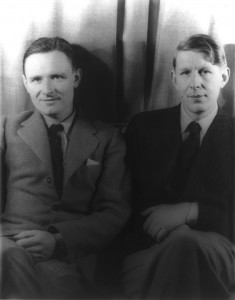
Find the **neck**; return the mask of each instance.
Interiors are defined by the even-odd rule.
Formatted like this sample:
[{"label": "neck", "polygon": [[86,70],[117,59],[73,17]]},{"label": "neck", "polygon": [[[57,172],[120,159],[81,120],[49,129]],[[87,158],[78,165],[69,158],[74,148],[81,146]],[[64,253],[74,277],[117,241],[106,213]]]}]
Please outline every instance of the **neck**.
[{"label": "neck", "polygon": [[71,112],[62,118],[56,116],[52,116],[44,115],[42,116],[49,122],[55,124],[61,123],[65,121],[71,117],[75,110],[74,107]]},{"label": "neck", "polygon": [[211,114],[217,107],[217,105],[208,110],[204,111],[200,111],[200,110],[196,112],[192,112],[188,110],[187,109],[185,106],[183,106],[185,111],[190,117],[192,120],[197,121],[201,120],[201,119],[205,118]]}]

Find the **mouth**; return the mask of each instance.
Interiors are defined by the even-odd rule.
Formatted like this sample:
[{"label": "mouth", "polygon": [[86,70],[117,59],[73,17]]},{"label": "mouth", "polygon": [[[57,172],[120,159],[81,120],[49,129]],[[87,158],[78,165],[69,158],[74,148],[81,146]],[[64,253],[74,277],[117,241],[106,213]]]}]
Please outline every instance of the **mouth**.
[{"label": "mouth", "polygon": [[61,99],[57,98],[43,98],[45,99],[40,99],[40,101],[45,102],[51,102],[58,101]]},{"label": "mouth", "polygon": [[190,98],[199,99],[203,97],[206,97],[206,95],[196,94],[192,95],[189,95]]},{"label": "mouth", "polygon": [[205,100],[203,99],[207,96],[205,95],[191,95],[188,97],[192,99],[192,101],[194,101],[196,103],[200,103]]}]

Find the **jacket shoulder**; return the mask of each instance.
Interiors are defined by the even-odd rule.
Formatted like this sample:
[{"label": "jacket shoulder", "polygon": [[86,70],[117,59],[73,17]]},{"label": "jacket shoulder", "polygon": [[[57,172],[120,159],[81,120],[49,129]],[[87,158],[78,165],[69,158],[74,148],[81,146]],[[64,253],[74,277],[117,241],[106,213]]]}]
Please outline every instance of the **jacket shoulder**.
[{"label": "jacket shoulder", "polygon": [[106,131],[113,130],[114,128],[111,124],[103,122],[99,120],[95,120],[97,121],[93,121],[92,124],[97,131]]},{"label": "jacket shoulder", "polygon": [[98,133],[103,133],[110,134],[112,135],[117,129],[114,125],[107,123],[97,120],[99,121],[93,121],[92,124],[95,129],[97,132]]},{"label": "jacket shoulder", "polygon": [[171,107],[150,111],[148,111],[142,112],[132,117],[129,123],[128,127],[137,127],[146,128],[154,126],[158,126],[156,125],[161,124],[167,119],[171,119],[177,116],[180,110],[180,106],[179,105]]},{"label": "jacket shoulder", "polygon": [[93,120],[92,125],[95,130],[97,137],[99,137],[100,140],[105,141],[109,143],[112,140],[119,140],[120,143],[122,143],[124,139],[121,131],[120,128],[114,126],[114,125],[100,121],[94,121]]},{"label": "jacket shoulder", "polygon": [[26,110],[28,111],[24,111],[18,114],[14,115],[5,116],[4,119],[5,117],[5,122],[6,126],[9,126],[11,124],[19,124],[21,123],[30,117],[34,112],[33,110]]},{"label": "jacket shoulder", "polygon": [[0,146],[3,147],[5,143],[5,136],[6,136],[8,131],[10,130],[11,132],[11,128],[15,128],[24,121],[28,118],[33,114],[33,111],[26,111],[19,113],[20,114],[6,116],[6,115],[0,117]]},{"label": "jacket shoulder", "polygon": [[218,110],[217,114],[212,124],[216,124],[221,127],[227,126],[227,128],[228,128],[234,132],[235,128],[235,117],[232,115],[223,110],[220,106],[218,109]]}]

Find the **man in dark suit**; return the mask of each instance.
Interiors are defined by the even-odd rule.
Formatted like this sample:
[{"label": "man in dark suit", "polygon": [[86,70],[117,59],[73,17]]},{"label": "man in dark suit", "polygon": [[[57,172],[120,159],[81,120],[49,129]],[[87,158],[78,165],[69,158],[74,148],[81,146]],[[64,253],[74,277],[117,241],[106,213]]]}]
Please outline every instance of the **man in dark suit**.
[{"label": "man in dark suit", "polygon": [[227,299],[234,284],[234,246],[231,241],[234,212],[233,208],[234,136],[233,120],[218,107],[217,101],[220,91],[226,84],[229,78],[229,73],[223,48],[209,35],[196,35],[179,44],[173,63],[172,80],[181,97],[181,104],[167,109],[140,113],[132,118],[126,132],[128,161],[133,174],[133,213],[130,226],[131,234],[127,235],[129,243],[128,252],[124,260],[121,276],[122,285],[127,296],[135,298],[164,299]]},{"label": "man in dark suit", "polygon": [[125,151],[125,144],[118,130],[99,122],[91,122],[81,119],[74,106],[74,88],[78,88],[81,78],[81,71],[77,66],[73,49],[67,41],[57,38],[41,38],[33,42],[25,53],[23,61],[23,79],[25,87],[35,107],[35,111],[25,111],[16,116],[2,117],[0,131],[1,171],[1,241],[1,298],[78,298],[87,296],[85,289],[86,284],[92,283],[95,267],[96,253],[112,241],[125,224],[130,214],[128,200],[129,190],[128,177],[124,161]]}]

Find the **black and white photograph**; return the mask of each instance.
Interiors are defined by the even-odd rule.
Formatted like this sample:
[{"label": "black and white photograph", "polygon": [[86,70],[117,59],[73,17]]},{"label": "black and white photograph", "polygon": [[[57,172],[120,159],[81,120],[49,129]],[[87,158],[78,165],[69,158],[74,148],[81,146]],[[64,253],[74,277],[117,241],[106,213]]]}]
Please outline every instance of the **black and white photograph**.
[{"label": "black and white photograph", "polygon": [[20,300],[33,299],[181,300],[235,300],[235,0],[0,0],[0,277],[0,299]]}]

